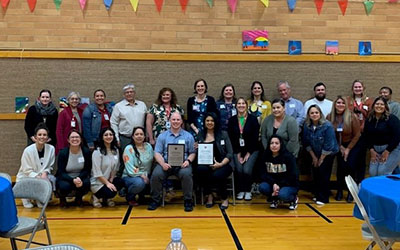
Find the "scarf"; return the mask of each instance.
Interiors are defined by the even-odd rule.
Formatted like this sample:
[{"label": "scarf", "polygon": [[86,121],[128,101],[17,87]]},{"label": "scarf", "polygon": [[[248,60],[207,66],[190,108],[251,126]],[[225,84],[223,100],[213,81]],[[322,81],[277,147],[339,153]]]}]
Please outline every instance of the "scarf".
[{"label": "scarf", "polygon": [[47,116],[54,115],[57,111],[57,110],[53,103],[51,101],[47,106],[43,106],[40,102],[41,101],[36,101],[35,106],[38,114],[41,114],[43,116]]}]

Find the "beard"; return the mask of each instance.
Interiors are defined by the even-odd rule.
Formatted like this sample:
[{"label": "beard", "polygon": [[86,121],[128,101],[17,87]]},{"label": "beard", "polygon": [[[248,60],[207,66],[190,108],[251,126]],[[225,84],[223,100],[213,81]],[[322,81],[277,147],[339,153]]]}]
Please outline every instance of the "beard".
[{"label": "beard", "polygon": [[314,97],[319,101],[323,101],[325,99],[326,95],[324,94],[319,94]]}]

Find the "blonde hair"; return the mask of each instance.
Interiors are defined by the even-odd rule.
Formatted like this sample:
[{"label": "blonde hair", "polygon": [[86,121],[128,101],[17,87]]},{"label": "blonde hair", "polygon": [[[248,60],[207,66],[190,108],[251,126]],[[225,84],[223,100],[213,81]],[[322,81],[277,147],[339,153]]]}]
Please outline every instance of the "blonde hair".
[{"label": "blonde hair", "polygon": [[352,117],[352,112],[349,110],[346,98],[345,98],[340,95],[334,100],[332,107],[330,115],[330,121],[333,125],[335,123],[337,115],[336,112],[336,102],[339,100],[343,100],[345,107],[345,109],[343,115],[343,128],[351,127]]}]

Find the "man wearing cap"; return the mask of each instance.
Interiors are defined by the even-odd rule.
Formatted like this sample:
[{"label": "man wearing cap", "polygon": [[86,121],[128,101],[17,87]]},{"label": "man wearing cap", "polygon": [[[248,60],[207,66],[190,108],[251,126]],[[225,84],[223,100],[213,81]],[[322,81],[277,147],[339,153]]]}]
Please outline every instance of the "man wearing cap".
[{"label": "man wearing cap", "polygon": [[111,118],[111,126],[114,131],[116,135],[116,138],[120,146],[122,151],[131,141],[131,139],[133,128],[139,126],[144,127],[145,119],[147,108],[144,102],[135,99],[136,92],[134,84],[129,84],[123,87],[123,91],[124,99],[116,104],[113,110]]}]

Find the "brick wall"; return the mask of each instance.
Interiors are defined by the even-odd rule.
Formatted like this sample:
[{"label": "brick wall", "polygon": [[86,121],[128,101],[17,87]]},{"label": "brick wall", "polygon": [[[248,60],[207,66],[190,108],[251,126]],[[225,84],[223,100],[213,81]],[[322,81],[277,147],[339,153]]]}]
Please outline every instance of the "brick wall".
[{"label": "brick wall", "polygon": [[205,0],[189,0],[186,13],[182,13],[178,0],[165,0],[161,13],[158,13],[153,0],[141,0],[136,14],[132,9],[129,0],[116,0],[108,13],[101,0],[88,0],[86,10],[81,12],[78,0],[64,0],[58,12],[52,0],[44,0],[38,1],[35,11],[30,13],[26,0],[11,0],[7,10],[0,15],[0,48],[85,49],[105,49],[168,51],[231,51],[241,51],[241,31],[249,29],[267,29],[270,33],[270,51],[286,52],[288,40],[303,40],[303,52],[313,52],[324,53],[325,40],[339,40],[341,53],[358,53],[358,40],[369,40],[373,42],[372,48],[375,53],[400,53],[400,27],[397,23],[400,19],[400,10],[397,4],[389,4],[384,1],[376,1],[370,16],[366,15],[362,1],[349,1],[346,16],[342,16],[337,1],[325,1],[320,15],[318,15],[313,1],[298,1],[294,12],[290,13],[285,0],[276,1],[272,0],[269,8],[264,8],[260,1],[252,0],[239,0],[236,13],[232,14],[225,0],[216,0],[214,8],[209,8]]}]

